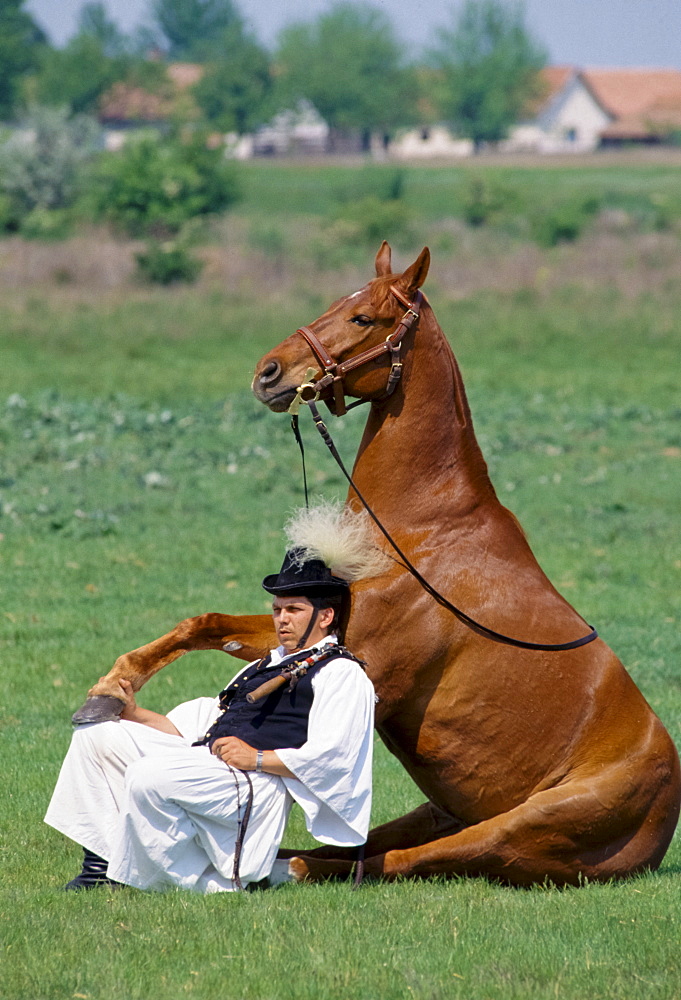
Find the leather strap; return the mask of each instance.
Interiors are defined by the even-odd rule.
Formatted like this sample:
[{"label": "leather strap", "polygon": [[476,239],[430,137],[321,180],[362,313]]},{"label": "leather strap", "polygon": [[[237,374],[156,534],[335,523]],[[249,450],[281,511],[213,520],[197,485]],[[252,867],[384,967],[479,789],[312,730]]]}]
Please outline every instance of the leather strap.
[{"label": "leather strap", "polygon": [[401,377],[402,363],[400,357],[401,342],[404,336],[418,321],[420,306],[423,299],[422,293],[418,289],[412,302],[396,286],[392,284],[390,291],[407,310],[395,329],[384,341],[342,362],[336,361],[310,327],[301,327],[296,332],[304,337],[325,374],[312,384],[316,393],[321,393],[330,386],[333,392],[336,416],[340,416],[346,413],[344,379],[345,374],[379,358],[386,353],[391,354],[391,368],[389,373],[385,392],[381,399],[385,399],[393,393]]}]

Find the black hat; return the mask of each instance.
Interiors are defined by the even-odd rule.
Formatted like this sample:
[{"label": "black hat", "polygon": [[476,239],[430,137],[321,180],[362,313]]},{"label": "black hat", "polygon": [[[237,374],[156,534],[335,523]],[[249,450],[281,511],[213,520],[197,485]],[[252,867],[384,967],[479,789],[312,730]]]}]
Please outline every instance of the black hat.
[{"label": "black hat", "polygon": [[263,588],[273,595],[296,594],[303,596],[329,596],[345,594],[349,589],[348,581],[333,574],[323,561],[315,558],[301,561],[302,550],[294,548],[287,551],[279,573],[266,576],[262,583]]}]

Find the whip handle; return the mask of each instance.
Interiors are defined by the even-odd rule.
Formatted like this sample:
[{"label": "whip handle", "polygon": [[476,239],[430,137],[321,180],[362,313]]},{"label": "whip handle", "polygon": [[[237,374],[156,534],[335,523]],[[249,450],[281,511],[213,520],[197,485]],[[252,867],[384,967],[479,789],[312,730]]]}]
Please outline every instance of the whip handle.
[{"label": "whip handle", "polygon": [[246,695],[246,699],[251,705],[276,691],[290,680],[289,674],[281,674],[265,682],[253,691]]}]

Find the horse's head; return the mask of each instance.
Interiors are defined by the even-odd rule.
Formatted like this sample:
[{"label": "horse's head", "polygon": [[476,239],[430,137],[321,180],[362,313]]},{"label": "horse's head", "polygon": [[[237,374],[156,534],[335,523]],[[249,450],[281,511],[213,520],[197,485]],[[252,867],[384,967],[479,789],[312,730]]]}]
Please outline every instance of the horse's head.
[{"label": "horse's head", "polygon": [[[307,369],[314,368],[316,381],[324,375],[319,356],[324,354],[342,373],[343,392],[361,399],[379,399],[384,395],[394,356],[379,349],[405,318],[405,303],[411,303],[427,275],[430,259],[429,250],[425,248],[414,263],[401,274],[396,275],[391,272],[391,251],[389,245],[384,241],[376,257],[376,277],[361,289],[337,301],[322,315],[301,332],[293,334],[264,356],[256,366],[252,387],[257,398],[276,412],[286,411],[295,396],[298,388],[306,379]],[[346,372],[344,365],[373,348],[380,350]],[[322,391],[322,397],[334,408],[334,393],[330,376]]]}]

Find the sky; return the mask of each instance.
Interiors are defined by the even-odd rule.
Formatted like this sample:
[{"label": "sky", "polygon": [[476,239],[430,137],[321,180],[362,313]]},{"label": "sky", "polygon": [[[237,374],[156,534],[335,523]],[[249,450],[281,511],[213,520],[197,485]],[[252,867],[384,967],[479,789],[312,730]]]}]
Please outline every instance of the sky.
[{"label": "sky", "polygon": [[[655,66],[681,69],[681,0],[525,0],[526,26],[547,51],[550,63],[581,67],[610,67]],[[438,27],[451,25],[452,11],[458,4],[449,0],[372,0],[373,5],[383,10],[391,19],[399,36],[419,52],[436,41]],[[280,28],[291,22],[310,19],[330,6],[333,0],[236,0],[238,7],[261,41],[272,47]],[[63,44],[73,32],[82,0],[29,0],[25,5],[56,44]],[[149,0],[103,0],[112,18],[126,31],[146,21]]]}]

